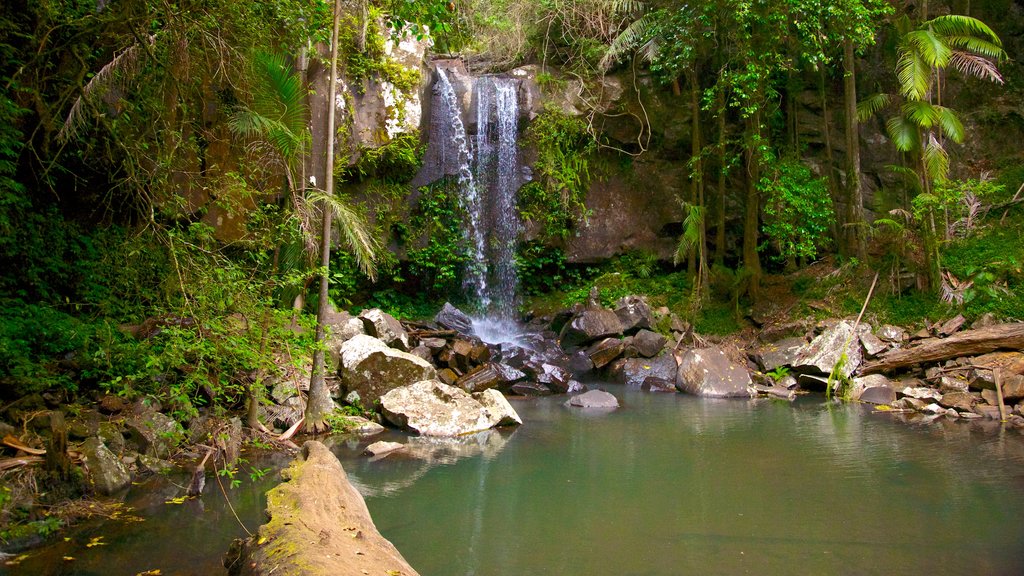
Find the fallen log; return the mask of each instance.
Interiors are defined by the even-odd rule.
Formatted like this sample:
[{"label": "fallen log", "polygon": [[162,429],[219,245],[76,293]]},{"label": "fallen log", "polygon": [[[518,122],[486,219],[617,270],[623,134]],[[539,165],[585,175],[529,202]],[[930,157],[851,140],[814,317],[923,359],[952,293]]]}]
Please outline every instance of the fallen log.
[{"label": "fallen log", "polygon": [[1024,323],[1012,323],[992,326],[960,332],[947,338],[933,338],[920,341],[913,347],[893,350],[884,354],[876,360],[862,365],[860,372],[863,375],[888,372],[922,363],[942,361],[959,357],[980,355],[1004,349],[1017,350],[1024,349]]}]

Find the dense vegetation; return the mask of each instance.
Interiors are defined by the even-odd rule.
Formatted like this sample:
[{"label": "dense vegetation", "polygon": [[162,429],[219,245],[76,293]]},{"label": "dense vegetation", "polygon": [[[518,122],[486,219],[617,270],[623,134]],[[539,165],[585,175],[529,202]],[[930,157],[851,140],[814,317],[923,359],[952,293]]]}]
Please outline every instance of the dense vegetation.
[{"label": "dense vegetation", "polygon": [[[763,271],[793,271],[791,290],[809,300],[829,299],[840,314],[863,298],[857,284],[877,269],[894,281],[877,302],[878,318],[908,323],[953,312],[1024,318],[1020,205],[1011,203],[1020,182],[1016,149],[966,164],[954,146],[973,137],[985,110],[971,112],[964,97],[1018,90],[1015,64],[1008,63],[999,36],[980,20],[950,15],[950,6],[933,5],[928,15],[880,0],[716,0],[698,3],[603,0],[407,2],[365,1],[345,4],[338,41],[340,74],[354,84],[381,77],[403,92],[418,91],[421,78],[388,57],[389,36],[433,30],[436,53],[464,52],[482,70],[537,62],[545,93],[554,94],[572,80],[592,107],[573,117],[553,106],[530,124],[523,143],[534,152],[536,178],[520,191],[518,211],[540,231],[520,246],[517,262],[534,307],[577,303],[595,283],[608,301],[634,291],[697,320],[698,330],[735,331],[761,295]],[[93,2],[6,2],[0,12],[0,394],[5,402],[39,391],[157,396],[184,421],[205,406],[240,407],[247,389],[271,370],[281,349],[310,348],[310,314],[318,306],[314,280],[328,273],[330,300],[343,309],[378,306],[404,317],[429,315],[446,299],[458,301],[466,249],[458,223],[461,208],[449,181],[410,191],[422,154],[419,135],[404,135],[372,148],[341,140],[334,189],[318,192],[308,184],[318,147],[308,132],[306,71],[328,65],[332,7],[327,2]],[[659,155],[687,165],[680,246],[675,263],[637,252],[603,264],[574,265],[566,258],[565,243],[588,218],[586,192],[593,181],[629,170],[632,156]],[[635,84],[687,111],[688,148],[671,150],[658,141],[614,142],[599,131],[601,78],[609,73],[652,80]],[[861,179],[859,122],[886,126],[897,175],[875,197],[894,199],[868,223]],[[321,203],[334,206],[347,247],[332,253],[328,271],[317,264]],[[819,103],[825,147],[802,140],[794,101],[811,93]],[[823,257],[838,273],[808,278]],[[999,169],[979,179],[976,165]],[[353,120],[340,118],[340,134]]]}]

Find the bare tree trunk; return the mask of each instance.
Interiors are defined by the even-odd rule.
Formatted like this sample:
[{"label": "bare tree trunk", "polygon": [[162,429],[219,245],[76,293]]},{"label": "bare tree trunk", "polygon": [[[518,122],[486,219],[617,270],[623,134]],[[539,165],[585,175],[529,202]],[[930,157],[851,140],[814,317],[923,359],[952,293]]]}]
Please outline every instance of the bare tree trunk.
[{"label": "bare tree trunk", "polygon": [[[325,337],[325,321],[329,313],[328,279],[331,245],[332,219],[333,212],[331,206],[325,201],[322,202],[323,216],[321,251],[321,271],[317,320],[311,377],[306,409],[304,427],[307,432],[316,433],[325,431],[328,427],[325,418],[333,409],[333,402],[330,397],[325,380],[325,362],[323,344]],[[334,0],[334,21],[331,45],[331,68],[329,77],[325,183],[325,193],[331,196],[334,192],[334,153],[338,44],[341,10],[341,0]]]},{"label": "bare tree trunk", "polygon": [[[830,111],[828,105],[824,67],[821,67],[819,77],[823,124],[823,132],[825,148],[826,168],[826,179],[828,190],[834,206],[839,206],[839,200],[837,189],[831,131]],[[846,248],[841,235],[841,227],[834,217],[830,222],[830,233],[837,249],[841,254],[846,255]]]},{"label": "bare tree trunk", "polygon": [[846,140],[847,152],[846,175],[846,186],[849,217],[846,222],[848,229],[846,236],[851,250],[862,263],[866,258],[866,241],[863,193],[860,181],[859,131],[856,106],[856,83],[854,46],[852,40],[847,40],[844,45],[844,99],[846,122]]},{"label": "bare tree trunk", "polygon": [[757,248],[758,244],[760,199],[757,185],[760,178],[760,170],[758,154],[759,141],[761,134],[761,111],[757,110],[750,122],[750,132],[748,136],[752,141],[747,144],[747,186],[743,244],[743,264],[749,275],[748,292],[755,302],[759,299],[760,279],[762,272]]},{"label": "bare tree trunk", "polygon": [[725,245],[726,200],[725,196],[726,182],[726,125],[724,95],[720,90],[715,100],[718,113],[718,144],[719,170],[717,182],[717,198],[715,252],[714,260],[717,265],[724,265]]},{"label": "bare tree trunk", "polygon": [[704,179],[702,130],[700,119],[700,92],[699,75],[694,68],[691,80],[691,112],[693,114],[692,123],[691,154],[693,159],[692,176],[692,193],[693,201],[700,211],[700,219],[698,223],[698,239],[691,253],[691,260],[695,269],[690,272],[694,283],[693,297],[696,304],[702,300],[707,281],[706,236],[706,213],[704,193]]}]

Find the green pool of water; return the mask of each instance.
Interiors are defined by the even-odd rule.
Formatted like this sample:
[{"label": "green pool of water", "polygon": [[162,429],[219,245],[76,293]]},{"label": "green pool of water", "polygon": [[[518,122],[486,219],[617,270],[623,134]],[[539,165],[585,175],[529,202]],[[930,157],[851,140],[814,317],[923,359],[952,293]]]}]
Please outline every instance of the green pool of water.
[{"label": "green pool of water", "polygon": [[[437,441],[388,432],[386,438],[410,443],[410,453],[372,461],[359,453],[372,440],[338,440],[334,446],[352,480],[364,494],[379,529],[424,576],[807,574],[1024,574],[1024,436],[991,423],[938,421],[928,424],[909,424],[857,405],[826,405],[821,398],[804,398],[794,404],[780,402],[712,401],[681,395],[647,394],[607,385],[622,401],[624,408],[609,414],[587,414],[561,407],[564,397],[514,402],[525,423],[513,431],[491,432],[455,441]],[[13,568],[0,568],[9,574],[133,574],[158,568],[163,575],[219,574],[221,556],[232,538],[245,535],[214,483],[200,502],[164,504],[181,490],[168,482],[149,485],[130,500],[144,522],[85,523]],[[262,493],[274,480],[269,478],[228,492],[240,520],[252,529],[262,521]],[[103,546],[85,546],[94,536],[103,536]]]}]

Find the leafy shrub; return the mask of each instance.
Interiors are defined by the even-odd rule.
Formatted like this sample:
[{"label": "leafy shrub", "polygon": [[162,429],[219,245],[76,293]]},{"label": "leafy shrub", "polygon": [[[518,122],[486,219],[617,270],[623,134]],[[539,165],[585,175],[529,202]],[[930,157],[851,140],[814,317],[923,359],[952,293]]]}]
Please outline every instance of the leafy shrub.
[{"label": "leafy shrub", "polygon": [[834,216],[831,200],[823,179],[814,177],[809,169],[799,161],[784,160],[780,162],[769,162],[767,173],[758,184],[762,196],[766,199],[764,231],[778,251],[778,260],[797,259],[813,259],[828,241],[828,224]]}]

